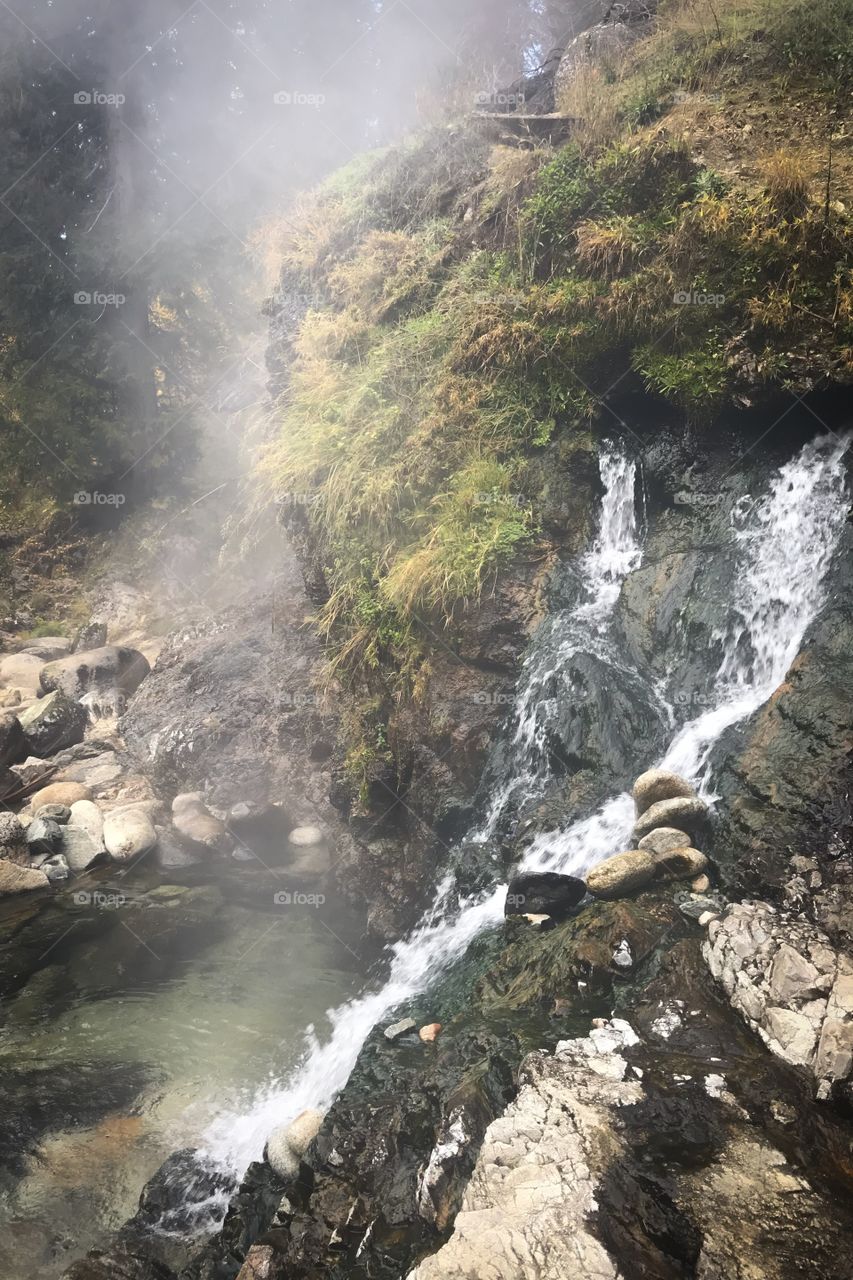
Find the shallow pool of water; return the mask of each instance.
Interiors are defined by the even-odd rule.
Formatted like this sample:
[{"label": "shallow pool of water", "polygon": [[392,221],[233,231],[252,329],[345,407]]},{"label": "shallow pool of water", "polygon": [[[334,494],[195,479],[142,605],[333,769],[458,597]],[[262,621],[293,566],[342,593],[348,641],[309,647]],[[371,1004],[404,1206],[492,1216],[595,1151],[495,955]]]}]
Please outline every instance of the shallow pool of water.
[{"label": "shallow pool of water", "polygon": [[233,1113],[269,1079],[279,1077],[299,1061],[310,1025],[322,1036],[327,1027],[326,1011],[358,990],[365,968],[355,923],[337,903],[287,902],[241,868],[225,868],[176,883],[154,873],[86,879],[52,900],[5,903],[0,913],[0,1274],[13,1280],[53,1280],[76,1258],[103,1241],[134,1211],[143,1185],[172,1151],[195,1146],[219,1112]]}]

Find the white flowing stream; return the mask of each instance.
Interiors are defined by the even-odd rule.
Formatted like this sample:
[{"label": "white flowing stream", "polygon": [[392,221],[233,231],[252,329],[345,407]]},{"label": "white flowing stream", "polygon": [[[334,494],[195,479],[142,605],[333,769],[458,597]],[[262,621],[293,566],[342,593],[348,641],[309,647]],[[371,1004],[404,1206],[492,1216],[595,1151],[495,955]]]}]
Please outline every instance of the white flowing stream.
[{"label": "white flowing stream", "polygon": [[[764,495],[738,503],[733,519],[735,586],[730,615],[717,636],[724,656],[709,691],[707,709],[678,730],[659,764],[689,777],[711,798],[709,761],[715,744],[726,729],[755,712],[779,686],[800,647],[807,627],[824,602],[824,580],[847,517],[848,499],[844,458],[848,442],[827,436],[806,445],[792,461],[777,471]],[[440,884],[434,904],[411,935],[389,949],[390,961],[384,983],[331,1012],[332,1034],[324,1044],[309,1030],[302,1062],[287,1080],[274,1080],[244,1108],[220,1115],[208,1129],[202,1153],[238,1174],[261,1153],[268,1134],[309,1106],[325,1108],[346,1082],[370,1029],[397,1006],[423,992],[463,954],[473,938],[502,919],[506,886],[461,902],[450,876]],[[548,778],[544,736],[549,713],[543,689],[553,689],[567,655],[587,650],[608,661],[616,661],[608,647],[608,623],[625,577],[640,565],[641,554],[635,510],[636,466],[614,449],[604,449],[600,462],[604,491],[597,540],[581,564],[582,582],[578,604],[546,622],[558,644],[534,645],[522,673],[511,723],[511,775],[495,793],[483,828],[473,838],[486,839],[509,803],[538,793]],[[609,800],[597,813],[560,831],[539,834],[527,851],[522,864],[528,869],[580,874],[596,862],[626,848],[634,817],[631,797],[625,793]]]}]

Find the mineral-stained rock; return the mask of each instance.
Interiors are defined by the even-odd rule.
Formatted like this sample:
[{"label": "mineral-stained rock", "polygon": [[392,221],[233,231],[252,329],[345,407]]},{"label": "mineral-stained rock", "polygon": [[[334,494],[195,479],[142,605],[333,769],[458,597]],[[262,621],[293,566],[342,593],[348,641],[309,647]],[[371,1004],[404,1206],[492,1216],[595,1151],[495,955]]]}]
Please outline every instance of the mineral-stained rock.
[{"label": "mineral-stained rock", "polygon": [[654,879],[656,872],[655,858],[652,854],[639,850],[633,850],[623,853],[617,854],[594,867],[587,875],[587,887],[590,893],[599,898],[612,899],[630,896],[644,888]]},{"label": "mineral-stained rock", "polygon": [[675,798],[696,798],[696,790],[687,780],[672,772],[662,769],[650,769],[636,779],[632,792],[638,818],[654,804]]},{"label": "mineral-stained rock", "polygon": [[658,802],[650,806],[636,822],[634,830],[634,839],[638,841],[658,827],[673,827],[688,831],[694,838],[707,829],[709,818],[709,810],[707,804],[698,797],[677,797]]}]

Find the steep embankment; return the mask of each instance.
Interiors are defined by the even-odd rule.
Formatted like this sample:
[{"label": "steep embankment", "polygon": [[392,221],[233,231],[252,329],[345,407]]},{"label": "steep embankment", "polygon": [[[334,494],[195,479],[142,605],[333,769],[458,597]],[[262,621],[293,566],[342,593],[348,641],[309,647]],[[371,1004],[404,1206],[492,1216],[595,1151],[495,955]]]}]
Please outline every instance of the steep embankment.
[{"label": "steep embankment", "polygon": [[[708,16],[689,5],[669,4],[654,25],[634,20],[631,6],[571,45],[555,74],[553,115],[529,116],[520,85],[514,112],[454,120],[389,151],[360,158],[303,201],[288,218],[281,285],[270,303],[277,425],[261,466],[301,560],[339,695],[333,798],[348,821],[370,839],[376,886],[395,877],[401,840],[426,875],[450,838],[463,830],[487,743],[503,716],[525,639],[539,617],[547,570],[588,542],[596,481],[596,440],[613,433],[636,438],[674,494],[701,481],[703,450],[728,450],[725,472],[783,440],[807,397],[806,421],[837,423],[837,411],[816,397],[850,381],[853,328],[849,268],[853,229],[843,197],[852,159],[845,126],[849,53],[845,1],[721,4]],[[402,918],[398,905],[385,919],[389,934]]]}]

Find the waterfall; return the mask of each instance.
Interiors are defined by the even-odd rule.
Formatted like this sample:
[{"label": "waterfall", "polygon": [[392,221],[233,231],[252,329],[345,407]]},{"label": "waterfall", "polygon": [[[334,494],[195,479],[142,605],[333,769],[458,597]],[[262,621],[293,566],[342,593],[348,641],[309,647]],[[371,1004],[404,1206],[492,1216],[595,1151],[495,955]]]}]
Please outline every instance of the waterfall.
[{"label": "waterfall", "polygon": [[642,550],[638,537],[635,495],[637,466],[614,446],[606,443],[601,450],[599,466],[604,489],[595,542],[580,564],[578,601],[573,608],[560,610],[543,623],[544,635],[538,637],[522,668],[509,731],[512,768],[507,770],[504,780],[495,787],[484,823],[474,839],[485,840],[493,835],[504,812],[518,799],[528,800],[540,793],[550,777],[548,731],[560,699],[570,700],[574,694],[566,672],[567,661],[573,654],[586,651],[616,661],[607,646],[607,623],[618,599],[623,580],[641,564]]},{"label": "waterfall", "polygon": [[[760,707],[783,680],[810,622],[824,602],[824,580],[847,517],[848,500],[844,459],[848,442],[826,437],[809,444],[775,475],[763,497],[741,503],[734,514],[735,588],[730,614],[718,635],[724,656],[712,684],[708,709],[678,730],[660,763],[695,779],[709,795],[711,753],[722,732]],[[332,1036],[322,1045],[310,1031],[302,1063],[288,1081],[275,1081],[245,1110],[219,1116],[208,1131],[203,1154],[238,1173],[259,1154],[270,1131],[309,1106],[325,1107],[346,1082],[369,1030],[395,1007],[425,990],[464,953],[473,938],[502,919],[506,885],[461,902],[448,876],[439,887],[435,903],[412,934],[389,949],[390,961],[386,982],[331,1013]],[[602,454],[601,469],[605,488],[597,540],[582,565],[580,599],[570,615],[561,614],[548,625],[558,628],[561,657],[585,644],[607,659],[607,625],[623,579],[641,562],[634,509],[635,466],[610,448]],[[525,868],[578,873],[625,847],[633,822],[633,800],[626,793],[609,800],[598,812],[561,831],[539,834],[525,854]],[[554,671],[553,649],[542,645],[524,666],[517,696],[509,771],[534,790],[542,784],[545,764],[541,732],[548,708],[539,706],[541,691]],[[508,780],[486,819],[493,822],[518,791]]]}]

